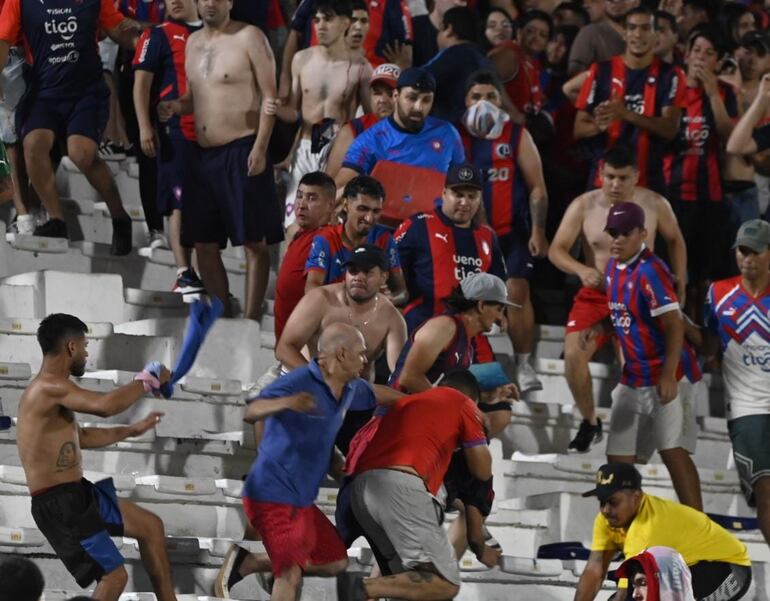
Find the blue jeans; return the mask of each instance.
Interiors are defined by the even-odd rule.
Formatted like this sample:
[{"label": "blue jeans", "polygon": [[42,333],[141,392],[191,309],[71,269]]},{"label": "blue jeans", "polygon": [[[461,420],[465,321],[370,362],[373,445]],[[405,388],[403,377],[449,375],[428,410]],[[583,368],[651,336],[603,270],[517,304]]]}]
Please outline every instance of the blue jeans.
[{"label": "blue jeans", "polygon": [[760,218],[760,212],[757,187],[754,186],[742,191],[726,193],[725,200],[730,211],[730,220],[735,232],[739,228],[741,224],[752,219],[756,219]]}]

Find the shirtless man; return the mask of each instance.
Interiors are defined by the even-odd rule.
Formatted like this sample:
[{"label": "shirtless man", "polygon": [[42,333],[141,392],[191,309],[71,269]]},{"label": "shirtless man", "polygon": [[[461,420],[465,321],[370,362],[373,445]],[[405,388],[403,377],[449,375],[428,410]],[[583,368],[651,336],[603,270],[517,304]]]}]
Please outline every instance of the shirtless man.
[{"label": "shirtless man", "polygon": [[188,92],[178,100],[158,103],[161,121],[175,114],[194,114],[202,167],[200,191],[186,203],[183,213],[183,229],[195,246],[201,276],[209,294],[218,297],[225,304],[225,316],[231,316],[227,275],[219,253],[229,239],[233,246],[244,245],[247,265],[244,317],[259,320],[269,275],[268,245],[283,240],[279,202],[276,196],[272,169],[266,153],[275,118],[275,61],[266,36],[256,27],[229,19],[232,0],[198,0],[198,8],[204,27],[190,36],[187,44],[185,65],[188,81]]},{"label": "shirtless man", "polygon": [[315,20],[318,44],[297,53],[291,62],[292,90],[288,105],[278,109],[278,117],[283,121],[294,123],[301,119],[302,124],[298,146],[295,151],[287,193],[284,225],[288,228],[294,223],[294,203],[298,182],[305,173],[323,169],[330,147],[328,143],[338,127],[353,117],[359,104],[364,107],[364,112],[370,112],[369,86],[372,70],[364,55],[359,50],[351,50],[345,38],[352,21],[352,8],[349,0],[321,0],[316,7]]},{"label": "shirtless man", "polygon": [[83,478],[81,448],[105,447],[130,437],[138,436],[155,426],[163,414],[155,411],[133,425],[108,428],[85,428],[78,425],[74,412],[107,417],[122,413],[148,392],[155,391],[170,377],[167,369],[158,363],[149,364],[131,383],[104,395],[79,388],[68,377],[84,375],[87,356],[86,325],[76,317],[64,314],[51,314],[41,322],[36,336],[44,355],[40,371],[22,395],[18,410],[17,447],[32,499],[32,514],[36,524],[80,586],[85,588],[95,581],[99,582],[90,597],[99,601],[118,601],[128,579],[123,558],[109,536],[128,536],[139,540],[142,559],[158,599],[164,601],[176,601],[166,549],[163,523],[157,516],[124,499],[118,499],[111,478],[94,484]]},{"label": "shirtless man", "polygon": [[366,53],[363,47],[363,43],[370,29],[370,19],[367,5],[364,0],[352,0],[351,5],[352,9],[350,26],[346,36],[346,41],[349,49],[360,54],[365,57]]},{"label": "shirtless man", "polygon": [[301,353],[306,344],[312,358],[317,355],[317,340],[322,331],[331,324],[336,322],[349,323],[362,331],[366,344],[368,373],[361,376],[373,381],[374,365],[379,356],[385,353],[390,371],[394,369],[400,353],[407,339],[406,325],[400,313],[386,297],[379,292],[388,277],[388,257],[380,247],[366,244],[356,248],[347,261],[345,281],[316,288],[306,293],[291,315],[276,348],[276,356],[286,370],[291,370],[306,364],[309,360]]},{"label": "shirtless man", "polygon": [[[595,416],[591,377],[588,364],[593,355],[609,338],[592,339],[584,346],[580,341],[580,332],[609,317],[608,301],[603,288],[605,266],[609,258],[611,238],[604,230],[610,206],[618,202],[632,201],[644,208],[646,229],[648,233],[646,244],[652,251],[657,230],[666,242],[680,303],[684,303],[686,280],[686,250],[683,238],[670,204],[661,196],[649,190],[636,186],[639,175],[630,149],[620,146],[608,151],[602,171],[602,187],[579,196],[569,205],[553,240],[548,257],[555,266],[566,273],[576,275],[581,279],[582,287],[576,297],[568,318],[564,350],[566,378],[578,409],[583,419],[576,437],[569,443],[568,451],[585,453],[602,438],[601,420]],[[570,251],[579,237],[584,258],[582,263],[571,256]]]}]

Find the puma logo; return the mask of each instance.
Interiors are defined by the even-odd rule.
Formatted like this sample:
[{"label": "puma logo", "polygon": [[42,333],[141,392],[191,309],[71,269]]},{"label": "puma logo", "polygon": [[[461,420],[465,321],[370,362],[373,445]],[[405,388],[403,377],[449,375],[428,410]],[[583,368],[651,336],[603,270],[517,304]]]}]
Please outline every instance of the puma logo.
[{"label": "puma logo", "polygon": [[173,38],[174,40],[178,40],[184,42],[186,41],[186,37],[182,35],[173,35]]},{"label": "puma logo", "polygon": [[448,243],[448,235],[446,234],[435,233],[434,236],[437,238],[441,239],[443,242]]}]

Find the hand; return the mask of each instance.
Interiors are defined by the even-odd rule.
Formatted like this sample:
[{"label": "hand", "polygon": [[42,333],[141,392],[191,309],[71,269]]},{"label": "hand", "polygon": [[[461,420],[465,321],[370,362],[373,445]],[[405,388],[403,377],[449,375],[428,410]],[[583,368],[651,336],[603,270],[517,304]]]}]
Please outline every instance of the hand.
[{"label": "hand", "polygon": [[609,122],[620,120],[624,120],[629,110],[626,108],[622,98],[613,96],[613,98],[600,104],[597,110],[601,108],[601,113],[605,119],[609,120]]},{"label": "hand", "polygon": [[656,388],[661,404],[667,404],[676,398],[678,394],[678,382],[674,375],[666,374],[664,372],[661,376]]},{"label": "hand", "polygon": [[156,156],[156,132],[152,126],[140,127],[140,142],[141,150],[146,157],[153,158]]},{"label": "hand", "polygon": [[683,0],[660,0],[658,8],[660,10],[668,12],[676,17],[680,16],[682,12],[683,8]]},{"label": "hand", "polygon": [[502,554],[502,550],[498,548],[491,547],[485,544],[482,552],[480,556],[477,556],[478,561],[490,568],[495,567],[498,563]]},{"label": "hand", "polygon": [[247,162],[247,175],[251,177],[261,174],[266,168],[266,152],[254,146],[249,154]]},{"label": "hand", "polygon": [[383,50],[383,54],[387,61],[397,65],[403,70],[412,66],[412,62],[413,50],[411,45],[395,39],[391,44],[386,45]]},{"label": "hand", "polygon": [[512,383],[510,383],[498,387],[494,389],[490,403],[505,402],[510,402],[519,400],[519,391],[516,385]]},{"label": "hand", "polygon": [[695,76],[701,83],[705,92],[708,97],[714,97],[719,94],[718,81],[716,75],[711,71],[699,65],[695,67]]},{"label": "hand", "polygon": [[129,432],[128,437],[136,437],[140,436],[157,425],[165,414],[166,413],[154,411],[138,422],[129,426]]},{"label": "hand", "polygon": [[533,228],[528,244],[529,253],[534,257],[539,257],[541,258],[547,256],[549,244],[542,228]]},{"label": "hand", "polygon": [[757,95],[758,99],[760,97],[766,102],[770,101],[770,73],[766,73],[761,79],[758,89]]},{"label": "hand", "polygon": [[393,297],[393,293],[392,292],[387,284],[383,284],[379,289],[379,293],[386,297],[387,298],[392,301]]},{"label": "hand", "polygon": [[181,104],[176,100],[172,100],[168,101],[162,101],[157,104],[157,109],[159,120],[164,123],[174,116],[181,113]]},{"label": "hand", "polygon": [[314,410],[317,405],[316,401],[313,395],[305,392],[301,392],[290,397],[287,408],[301,413],[308,413]]},{"label": "hand", "polygon": [[262,105],[262,110],[263,114],[268,115],[275,115],[279,107],[283,103],[277,98],[263,98]]},{"label": "hand", "polygon": [[586,267],[577,274],[580,278],[581,282],[584,287],[597,289],[601,287],[602,281],[602,275],[597,269]]}]

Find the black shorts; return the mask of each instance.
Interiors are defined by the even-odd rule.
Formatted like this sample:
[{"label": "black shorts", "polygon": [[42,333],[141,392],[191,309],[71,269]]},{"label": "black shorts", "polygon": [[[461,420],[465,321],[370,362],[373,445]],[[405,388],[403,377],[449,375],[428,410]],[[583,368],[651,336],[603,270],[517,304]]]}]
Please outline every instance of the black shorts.
[{"label": "black shorts", "polygon": [[755,414],[741,417],[727,421],[729,434],[731,439],[736,467],[739,477],[741,489],[749,506],[756,507],[756,501],[754,493],[754,485],[762,478],[770,477],[770,450],[767,443],[770,438],[770,414]]},{"label": "black shorts", "polygon": [[694,596],[697,601],[736,601],[745,595],[751,585],[752,575],[750,567],[722,562],[698,562],[690,567]]},{"label": "black shorts", "polygon": [[708,280],[712,281],[728,276],[726,269],[731,256],[728,251],[731,244],[727,237],[729,217],[725,202],[701,202],[671,201],[687,248],[687,269],[690,281]]},{"label": "black shorts", "polygon": [[512,232],[499,237],[499,242],[501,250],[505,259],[506,269],[508,278],[518,278],[530,280],[534,269],[534,259],[529,250],[530,228],[527,222],[522,223],[522,218]]},{"label": "black shorts", "polygon": [[201,187],[200,174],[199,151],[196,143],[180,137],[172,137],[161,134],[159,138],[159,147],[156,160],[158,169],[157,206],[160,215],[168,217],[175,210],[179,210],[183,208],[185,197]]},{"label": "black shorts", "polygon": [[72,135],[80,135],[89,138],[98,144],[102,141],[102,136],[109,118],[109,105],[110,93],[104,81],[85,89],[82,95],[76,98],[38,98],[32,93],[22,99],[18,108],[16,118],[17,130],[22,138],[33,130],[42,129],[53,131],[58,139],[64,139]]},{"label": "black shorts", "polygon": [[268,160],[265,170],[258,175],[249,177],[247,173],[248,157],[255,140],[255,136],[248,136],[217,147],[199,149],[203,179],[201,194],[196,194],[183,213],[183,228],[187,230],[187,238],[195,243],[217,243],[224,249],[228,238],[234,247],[249,242],[266,241],[269,245],[283,240],[283,220],[282,209],[276,194],[272,166]]},{"label": "black shorts", "polygon": [[112,478],[94,484],[85,479],[53,487],[31,497],[32,515],[36,524],[79,585],[84,588],[123,565],[124,559],[109,536],[123,536],[123,523]]}]

